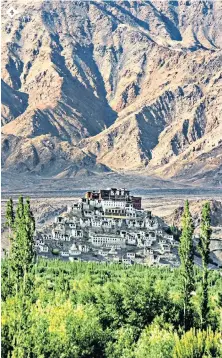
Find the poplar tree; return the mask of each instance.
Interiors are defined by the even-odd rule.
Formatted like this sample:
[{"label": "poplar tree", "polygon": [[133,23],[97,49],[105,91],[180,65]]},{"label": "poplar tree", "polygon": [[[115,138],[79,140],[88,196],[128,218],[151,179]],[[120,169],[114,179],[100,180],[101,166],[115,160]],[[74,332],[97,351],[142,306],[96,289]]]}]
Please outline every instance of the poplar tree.
[{"label": "poplar tree", "polygon": [[[6,226],[8,227],[9,231],[9,238],[12,244],[13,236],[14,224],[15,220],[14,207],[12,198],[11,198],[7,201],[6,210]],[[5,263],[6,261],[5,269],[7,266],[7,284],[5,281],[5,288],[7,285],[7,289],[5,291],[9,293],[10,292],[12,291],[11,272],[10,258],[9,257],[5,250],[6,259]]]},{"label": "poplar tree", "polygon": [[182,288],[184,308],[184,328],[185,330],[189,329],[192,325],[192,309],[191,300],[192,292],[194,288],[194,255],[193,240],[194,226],[192,217],[189,208],[189,204],[188,199],[185,203],[184,211],[182,218],[182,233],[180,239],[179,250],[179,254],[181,262],[180,270],[182,279]]},{"label": "poplar tree", "polygon": [[201,316],[201,328],[206,330],[207,325],[209,309],[208,304],[208,267],[210,256],[210,239],[212,232],[211,226],[210,209],[210,203],[206,202],[202,208],[201,222],[200,231],[200,236],[198,246],[198,250],[201,256],[202,260],[202,265],[203,273],[202,277],[201,298],[200,306]]},{"label": "poplar tree", "polygon": [[34,250],[34,241],[33,237],[35,228],[35,221],[32,213],[30,209],[30,202],[28,198],[25,204],[22,196],[20,196],[19,199],[16,212],[14,228],[14,236],[12,244],[10,257],[11,265],[14,275],[15,283],[18,289],[22,281],[25,288],[27,274],[31,269],[34,262],[35,253]]},{"label": "poplar tree", "polygon": [[28,198],[26,198],[26,202],[24,206],[24,211],[25,223],[26,221],[27,228],[30,232],[30,233],[33,237],[35,230],[35,220],[32,212],[30,206],[30,199]]},{"label": "poplar tree", "polygon": [[12,198],[10,198],[7,203],[6,210],[6,224],[9,229],[10,237],[11,235],[11,231],[13,227],[15,218],[14,210],[13,206],[13,202]]},{"label": "poplar tree", "polygon": [[10,262],[13,274],[13,278],[15,282],[15,285],[18,286],[18,281],[22,275],[21,265],[22,263],[22,256],[21,249],[22,245],[21,240],[21,235],[19,235],[19,232],[21,232],[21,221],[23,214],[24,208],[23,197],[20,196],[18,201],[14,223],[14,232],[13,239],[11,247],[10,256]]}]

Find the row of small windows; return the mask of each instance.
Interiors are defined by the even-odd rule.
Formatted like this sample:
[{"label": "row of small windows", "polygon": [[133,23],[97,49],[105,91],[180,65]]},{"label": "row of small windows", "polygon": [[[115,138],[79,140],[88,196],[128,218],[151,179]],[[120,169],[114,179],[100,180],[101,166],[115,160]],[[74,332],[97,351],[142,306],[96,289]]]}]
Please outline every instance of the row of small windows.
[{"label": "row of small windows", "polygon": [[110,213],[119,213],[123,214],[126,212],[124,210],[114,209],[108,209],[107,212]]},{"label": "row of small windows", "polygon": [[104,205],[111,206],[123,206],[124,207],[125,206],[125,202],[116,202],[116,203],[112,201],[104,201]]},{"label": "row of small windows", "polygon": [[119,241],[119,239],[117,238],[106,238],[96,237],[98,238],[93,238],[93,242],[102,242],[115,241]]}]

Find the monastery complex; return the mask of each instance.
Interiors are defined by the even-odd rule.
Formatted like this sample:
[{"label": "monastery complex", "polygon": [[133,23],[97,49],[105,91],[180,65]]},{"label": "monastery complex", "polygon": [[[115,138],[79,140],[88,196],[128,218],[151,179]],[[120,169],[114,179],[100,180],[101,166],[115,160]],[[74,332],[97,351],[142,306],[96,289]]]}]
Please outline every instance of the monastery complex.
[{"label": "monastery complex", "polygon": [[141,197],[132,196],[129,190],[113,188],[110,189],[95,191],[88,191],[80,201],[70,206],[65,214],[55,218],[55,222],[41,232],[36,232],[35,244],[38,255],[49,258],[58,258],[71,261],[78,260],[89,261],[110,262],[129,264],[133,264],[138,263],[146,265],[164,265],[179,266],[177,251],[178,242],[171,233],[169,228],[160,218],[153,216],[151,212],[142,209],[141,202]]}]

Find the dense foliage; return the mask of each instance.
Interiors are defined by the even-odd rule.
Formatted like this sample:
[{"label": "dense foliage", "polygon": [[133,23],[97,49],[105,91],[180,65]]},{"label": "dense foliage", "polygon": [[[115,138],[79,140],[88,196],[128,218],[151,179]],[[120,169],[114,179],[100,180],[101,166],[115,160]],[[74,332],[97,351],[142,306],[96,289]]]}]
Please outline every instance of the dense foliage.
[{"label": "dense foliage", "polygon": [[[195,331],[184,333],[182,329],[183,301],[180,291],[179,270],[167,268],[147,268],[140,266],[125,267],[121,265],[112,265],[78,262],[47,261],[42,259],[32,269],[33,290],[30,295],[7,296],[2,302],[2,357],[56,357],[66,358],[77,357],[108,357],[112,358],[131,357],[203,357],[203,351],[206,357],[220,357],[220,322],[222,313],[220,292],[222,291],[220,274],[216,271],[210,271],[209,277],[210,287],[209,291],[210,319],[211,331],[199,331],[199,315],[195,314],[194,321]],[[200,271],[196,270],[194,278],[197,286],[196,293],[192,298],[192,302],[198,313],[199,306],[199,294],[202,276]],[[4,260],[2,270],[3,280],[2,289],[4,298],[7,290],[7,260]],[[194,355],[190,355],[183,349],[185,343],[191,351],[196,351]]]},{"label": "dense foliage", "polygon": [[[184,331],[184,294],[181,276],[181,269],[145,267],[140,265],[128,266],[116,264],[101,264],[97,263],[52,261],[41,259],[36,260],[30,247],[30,255],[24,255],[19,266],[29,268],[25,272],[26,280],[15,276],[12,270],[12,255],[2,261],[2,358],[100,358],[104,357],[111,358],[183,358],[222,357],[221,339],[222,297],[222,287],[220,271],[208,271],[208,327],[203,331],[201,318],[202,270],[194,266],[192,286],[193,293],[190,297],[193,315],[193,327]],[[29,202],[21,213],[18,209],[15,219],[16,224],[19,214],[22,221],[18,221],[23,231],[33,232],[34,224]],[[14,239],[18,229],[14,227]],[[18,280],[22,281],[22,285],[17,285]]]}]

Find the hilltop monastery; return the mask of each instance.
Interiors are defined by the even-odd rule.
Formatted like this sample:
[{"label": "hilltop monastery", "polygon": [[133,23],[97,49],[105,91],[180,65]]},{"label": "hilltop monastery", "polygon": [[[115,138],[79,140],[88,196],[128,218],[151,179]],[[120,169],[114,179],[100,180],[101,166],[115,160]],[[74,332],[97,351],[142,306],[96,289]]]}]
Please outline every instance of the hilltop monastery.
[{"label": "hilltop monastery", "polygon": [[141,204],[141,197],[132,196],[129,190],[123,189],[112,188],[104,190],[86,192],[85,196],[78,202],[69,207],[67,211],[64,215],[56,217],[54,223],[41,232],[36,233],[35,241],[35,245],[38,255],[49,258],[58,258],[71,261],[75,260],[109,262],[132,264],[137,263],[149,265],[164,265],[179,266],[177,251],[178,241],[175,240],[168,227],[162,220],[157,217],[152,216],[152,212],[142,209]]}]

